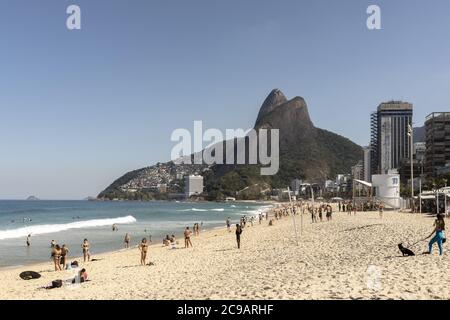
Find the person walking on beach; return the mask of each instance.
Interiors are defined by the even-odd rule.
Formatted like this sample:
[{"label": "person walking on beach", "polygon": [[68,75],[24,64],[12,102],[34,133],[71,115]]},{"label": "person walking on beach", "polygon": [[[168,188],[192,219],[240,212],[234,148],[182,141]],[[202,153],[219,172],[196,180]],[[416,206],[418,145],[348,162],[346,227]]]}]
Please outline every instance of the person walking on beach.
[{"label": "person walking on beach", "polygon": [[141,265],[145,266],[146,264],[146,260],[148,248],[147,239],[145,238],[143,238],[139,246],[139,248],[141,255]]},{"label": "person walking on beach", "polygon": [[82,248],[84,260],[85,261],[83,262],[90,261],[91,257],[90,256],[90,245],[87,239],[84,239],[84,240],[81,246]]},{"label": "person walking on beach", "polygon": [[56,271],[61,271],[60,258],[61,260],[61,250],[60,246],[56,244],[53,248],[52,251],[51,255],[53,259],[55,270]]},{"label": "person walking on beach", "polygon": [[27,248],[28,246],[29,248],[31,244],[30,241],[31,234],[29,234],[26,239]]},{"label": "person walking on beach", "polygon": [[428,245],[429,249],[427,254],[432,254],[432,248],[434,243],[438,243],[439,253],[442,257],[443,253],[443,247],[442,245],[444,241],[445,237],[445,226],[444,215],[442,214],[438,214],[436,219],[434,223],[434,227],[435,227],[433,231],[426,239],[430,238],[434,233],[435,235],[430,241]]},{"label": "person walking on beach", "polygon": [[379,207],[379,216],[381,220],[383,218],[384,206],[381,202],[380,204]]},{"label": "person walking on beach", "polygon": [[230,217],[228,217],[226,221],[226,224],[228,232],[231,232],[231,226]]},{"label": "person walking on beach", "polygon": [[190,241],[191,233],[192,233],[190,229],[188,228],[190,227],[186,227],[185,231],[184,232],[185,244],[185,248],[193,247],[192,244],[191,239]]},{"label": "person walking on beach", "polygon": [[130,241],[130,236],[127,232],[124,239],[125,248],[127,248],[128,250]]},{"label": "person walking on beach", "polygon": [[235,234],[236,232],[236,236],[237,246],[239,250],[240,248],[241,238],[242,230],[241,226],[238,224],[236,224],[236,229]]}]

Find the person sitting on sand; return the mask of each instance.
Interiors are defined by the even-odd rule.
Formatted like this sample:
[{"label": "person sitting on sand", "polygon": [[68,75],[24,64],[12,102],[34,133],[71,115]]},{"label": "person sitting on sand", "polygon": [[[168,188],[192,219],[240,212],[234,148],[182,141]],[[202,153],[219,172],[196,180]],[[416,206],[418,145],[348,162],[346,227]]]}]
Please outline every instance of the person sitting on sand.
[{"label": "person sitting on sand", "polygon": [[236,232],[235,230],[237,245],[238,249],[240,249],[241,238],[242,230],[241,226],[238,224],[236,224]]},{"label": "person sitting on sand", "polygon": [[88,281],[88,274],[85,268],[83,268],[78,272],[77,276],[74,277],[71,282],[73,284],[80,283],[84,283],[84,282]]},{"label": "person sitting on sand", "polygon": [[84,239],[84,240],[81,246],[82,248],[84,260],[85,261],[83,262],[90,261],[91,257],[90,256],[90,245],[87,239]]},{"label": "person sitting on sand", "polygon": [[176,244],[177,244],[175,235],[172,235],[170,239],[171,249],[176,249]]},{"label": "person sitting on sand", "polygon": [[434,223],[434,230],[426,239],[430,238],[435,232],[435,236],[430,240],[429,245],[428,244],[429,249],[427,253],[431,255],[432,251],[433,244],[437,242],[439,250],[439,253],[442,257],[443,253],[443,247],[442,245],[444,241],[445,237],[445,226],[444,215],[442,214],[438,214],[436,219]]},{"label": "person sitting on sand", "polygon": [[185,232],[184,230],[185,244],[185,248],[189,248],[189,246],[193,247],[190,239],[192,231],[191,233],[191,231],[188,226],[187,228],[186,226]]},{"label": "person sitting on sand", "polygon": [[141,253],[141,265],[146,265],[146,260],[148,248],[147,239],[145,238],[143,238],[139,246],[139,249]]},{"label": "person sitting on sand", "polygon": [[169,246],[170,244],[170,239],[169,235],[165,235],[167,236],[163,239],[163,245],[165,246]]},{"label": "person sitting on sand", "polygon": [[60,264],[63,266],[64,270],[66,266],[66,262],[69,251],[68,247],[67,247],[64,243],[61,249],[61,255]]},{"label": "person sitting on sand", "polygon": [[61,249],[59,245],[57,243],[54,248],[52,250],[51,256],[52,256],[55,268],[55,271],[60,271],[62,270],[60,265],[61,253]]},{"label": "person sitting on sand", "polygon": [[130,240],[130,236],[127,232],[124,239],[124,242],[125,248],[129,249],[127,248],[129,248]]}]

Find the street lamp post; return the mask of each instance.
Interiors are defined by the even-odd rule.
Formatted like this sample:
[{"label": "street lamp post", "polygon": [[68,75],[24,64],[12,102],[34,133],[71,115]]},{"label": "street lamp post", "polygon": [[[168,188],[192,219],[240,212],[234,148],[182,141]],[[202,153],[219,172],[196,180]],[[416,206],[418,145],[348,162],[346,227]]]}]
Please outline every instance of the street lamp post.
[{"label": "street lamp post", "polygon": [[408,129],[410,138],[410,152],[411,178],[411,212],[414,213],[413,206],[414,208],[414,186],[413,167],[413,132],[412,121],[411,124],[408,125]]},{"label": "street lamp post", "polygon": [[291,196],[291,192],[289,187],[288,186],[288,191],[290,204],[291,208],[291,213],[293,220],[294,227],[295,233],[296,243],[297,247],[299,245],[297,233],[297,228],[295,218],[293,207]]}]

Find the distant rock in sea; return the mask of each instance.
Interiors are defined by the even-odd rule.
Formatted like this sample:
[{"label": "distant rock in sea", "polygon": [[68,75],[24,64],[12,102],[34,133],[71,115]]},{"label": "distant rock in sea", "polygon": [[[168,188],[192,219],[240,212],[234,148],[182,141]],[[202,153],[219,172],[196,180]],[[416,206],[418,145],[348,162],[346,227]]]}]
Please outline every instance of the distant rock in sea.
[{"label": "distant rock in sea", "polygon": [[37,197],[33,196],[29,196],[27,199],[27,201],[35,201],[39,200]]}]

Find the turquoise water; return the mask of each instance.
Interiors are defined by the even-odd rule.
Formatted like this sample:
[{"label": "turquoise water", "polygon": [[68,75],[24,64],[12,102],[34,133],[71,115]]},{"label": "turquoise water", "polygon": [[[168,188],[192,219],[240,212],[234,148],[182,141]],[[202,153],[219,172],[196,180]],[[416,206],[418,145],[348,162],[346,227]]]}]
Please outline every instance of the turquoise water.
[{"label": "turquoise water", "polygon": [[[60,245],[65,244],[69,247],[71,256],[81,256],[81,241],[86,238],[91,242],[91,255],[119,249],[123,247],[123,239],[126,232],[131,235],[132,244],[136,244],[144,237],[151,238],[153,243],[162,243],[162,238],[167,234],[181,235],[186,226],[192,227],[195,222],[202,223],[204,229],[225,226],[225,221],[229,216],[233,222],[237,223],[242,215],[254,216],[269,206],[259,203],[208,203],[170,202],[108,202],[74,201],[0,201],[0,267],[22,265],[50,260],[50,243],[53,239]],[[31,233],[31,247],[26,246],[26,237]],[[119,227],[117,232],[112,232],[112,223]]]}]

